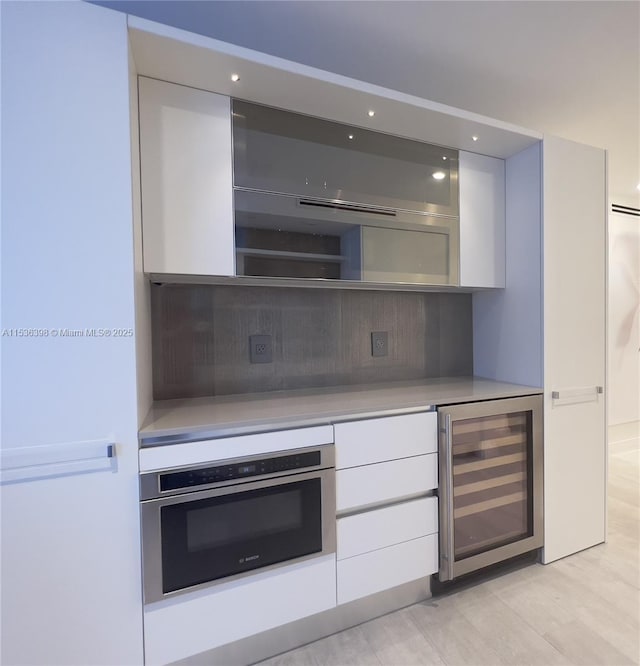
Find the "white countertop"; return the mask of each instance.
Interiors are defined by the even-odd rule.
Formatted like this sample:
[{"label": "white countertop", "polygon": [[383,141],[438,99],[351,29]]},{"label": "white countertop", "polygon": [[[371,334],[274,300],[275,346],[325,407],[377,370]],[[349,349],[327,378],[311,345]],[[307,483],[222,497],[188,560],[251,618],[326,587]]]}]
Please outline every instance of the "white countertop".
[{"label": "white countertop", "polygon": [[423,411],[433,406],[537,394],[542,393],[542,389],[473,377],[455,377],[399,382],[259,393],[161,401],[154,403],[140,431],[141,446],[148,446],[261,432],[334,423],[341,421]]}]

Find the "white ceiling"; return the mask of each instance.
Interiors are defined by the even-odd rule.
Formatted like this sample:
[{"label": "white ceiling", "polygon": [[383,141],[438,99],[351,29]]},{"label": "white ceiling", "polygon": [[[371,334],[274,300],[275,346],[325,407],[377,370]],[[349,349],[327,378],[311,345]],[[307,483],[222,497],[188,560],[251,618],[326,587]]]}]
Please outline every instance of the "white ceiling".
[{"label": "white ceiling", "polygon": [[270,1],[143,0],[108,1],[96,3],[204,35],[537,130],[609,149],[609,191],[612,202],[640,207],[640,104],[640,1],[589,0],[517,1],[472,0],[424,1]]}]

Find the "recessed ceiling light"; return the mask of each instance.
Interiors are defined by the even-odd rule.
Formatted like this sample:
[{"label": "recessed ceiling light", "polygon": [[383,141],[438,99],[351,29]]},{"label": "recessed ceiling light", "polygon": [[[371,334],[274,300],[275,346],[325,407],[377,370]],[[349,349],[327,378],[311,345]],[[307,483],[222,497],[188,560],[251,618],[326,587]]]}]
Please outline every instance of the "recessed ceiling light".
[{"label": "recessed ceiling light", "polygon": [[447,160],[448,159],[447,156],[443,156],[442,158],[443,160]]},{"label": "recessed ceiling light", "polygon": [[432,177],[437,180],[443,180],[446,176],[446,174],[442,171],[437,171],[432,174]]},{"label": "recessed ceiling light", "polygon": [[473,135],[472,138],[473,142],[478,141],[479,137],[477,135]]},{"label": "recessed ceiling light", "polygon": [[368,116],[371,117],[373,117],[375,115],[375,111],[371,110],[368,111]]},{"label": "recessed ceiling light", "polygon": [[354,135],[353,134],[349,134],[348,137],[348,139],[352,140],[354,139]]},{"label": "recessed ceiling light", "polygon": [[233,82],[237,82],[240,80],[240,76],[239,75],[234,73],[234,74],[231,75],[231,79]]},{"label": "recessed ceiling light", "polygon": [[637,188],[640,192],[640,183],[638,183]]}]

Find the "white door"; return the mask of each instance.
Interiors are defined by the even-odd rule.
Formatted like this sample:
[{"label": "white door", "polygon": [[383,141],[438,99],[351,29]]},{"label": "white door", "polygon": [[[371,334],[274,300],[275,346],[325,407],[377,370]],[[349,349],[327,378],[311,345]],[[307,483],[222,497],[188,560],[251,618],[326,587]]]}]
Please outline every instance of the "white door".
[{"label": "white door", "polygon": [[605,398],[598,388],[605,385],[606,323],[606,154],[603,150],[552,137],[545,137],[543,144],[544,278],[544,370],[545,405],[544,499],[545,517],[543,561],[547,563],[604,541],[605,537],[606,453],[606,427]]},{"label": "white door", "polygon": [[[2,3],[2,50],[12,55],[3,59],[2,329],[24,328],[25,336],[6,334],[0,338],[2,361],[2,451],[0,457],[2,651],[0,663],[18,666],[143,664],[136,385],[135,313],[134,309],[129,64],[126,15],[85,2]],[[108,443],[115,443],[116,457],[106,457]],[[100,328],[113,335],[91,334]]]}]

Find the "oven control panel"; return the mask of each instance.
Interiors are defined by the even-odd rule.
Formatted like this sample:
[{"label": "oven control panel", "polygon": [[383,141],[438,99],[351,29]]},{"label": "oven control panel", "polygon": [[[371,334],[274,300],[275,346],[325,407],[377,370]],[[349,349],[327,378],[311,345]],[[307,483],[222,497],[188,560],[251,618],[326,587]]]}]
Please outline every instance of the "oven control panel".
[{"label": "oven control panel", "polygon": [[315,451],[274,457],[249,460],[207,467],[163,473],[159,476],[160,492],[172,491],[240,479],[277,474],[283,472],[301,470],[316,467],[321,464],[321,451]]}]

